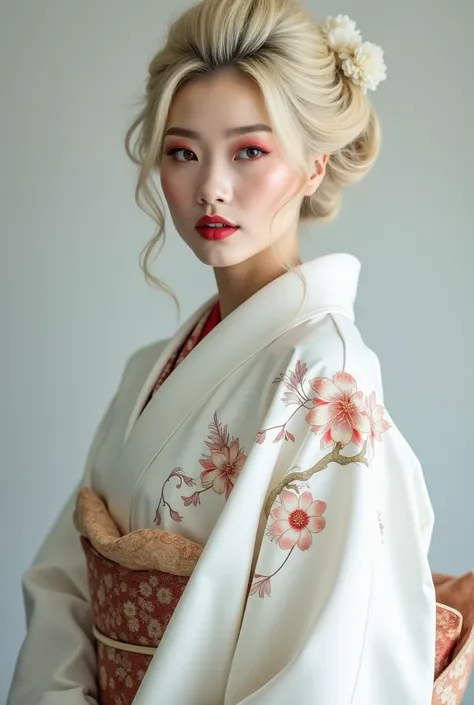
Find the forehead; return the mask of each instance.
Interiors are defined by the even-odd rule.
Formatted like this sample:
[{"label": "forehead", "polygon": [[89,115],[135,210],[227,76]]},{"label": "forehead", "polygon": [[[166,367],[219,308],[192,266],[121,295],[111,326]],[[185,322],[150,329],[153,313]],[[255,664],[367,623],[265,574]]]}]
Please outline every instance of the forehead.
[{"label": "forehead", "polygon": [[220,132],[235,125],[261,122],[269,124],[269,117],[265,106],[265,102],[259,86],[249,77],[234,69],[226,69],[205,77],[193,78],[179,88],[174,97],[171,105],[167,122],[167,127],[178,125],[201,132],[215,132],[216,128]]}]

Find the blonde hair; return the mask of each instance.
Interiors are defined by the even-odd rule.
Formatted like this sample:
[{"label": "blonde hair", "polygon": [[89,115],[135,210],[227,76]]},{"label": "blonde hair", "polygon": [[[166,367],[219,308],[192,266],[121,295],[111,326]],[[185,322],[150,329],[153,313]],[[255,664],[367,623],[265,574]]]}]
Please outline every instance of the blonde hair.
[{"label": "blonde hair", "polygon": [[[288,202],[300,192],[311,170],[310,155],[329,153],[325,177],[313,196],[303,196],[300,211],[300,221],[329,221],[338,213],[343,188],[360,180],[372,166],[379,152],[380,132],[378,119],[366,95],[352,81],[345,77],[319,23],[315,21],[297,0],[204,0],[192,6],[176,19],[170,27],[166,43],[150,62],[145,95],[140,100],[140,111],[126,133],[125,146],[128,156],[139,167],[135,195],[137,205],[156,221],[157,231],[141,252],[140,265],[147,281],[170,293],[179,308],[179,302],[169,287],[151,274],[148,264],[155,247],[161,243],[160,253],[165,241],[164,203],[153,181],[153,172],[160,167],[165,127],[173,98],[179,88],[190,80],[206,76],[231,66],[255,81],[261,90],[274,132],[288,159],[301,174],[302,180]],[[281,263],[289,270],[295,269],[293,264]]]}]

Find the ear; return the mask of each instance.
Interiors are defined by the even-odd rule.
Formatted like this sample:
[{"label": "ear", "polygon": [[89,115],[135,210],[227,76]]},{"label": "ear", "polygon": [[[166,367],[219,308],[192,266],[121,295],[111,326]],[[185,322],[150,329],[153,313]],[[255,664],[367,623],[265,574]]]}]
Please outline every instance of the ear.
[{"label": "ear", "polygon": [[312,171],[309,176],[307,184],[304,193],[305,196],[313,196],[325,176],[327,164],[329,159],[329,154],[325,153],[314,158],[312,164]]}]

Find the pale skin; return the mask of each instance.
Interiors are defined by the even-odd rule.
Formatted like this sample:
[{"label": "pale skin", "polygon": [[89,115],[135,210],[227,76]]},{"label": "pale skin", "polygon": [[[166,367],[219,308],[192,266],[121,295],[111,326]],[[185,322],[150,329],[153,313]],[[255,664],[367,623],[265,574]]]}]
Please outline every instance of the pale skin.
[{"label": "pale skin", "polygon": [[[314,155],[304,187],[276,217],[270,234],[271,219],[294,190],[300,176],[285,156],[270,126],[270,121],[260,89],[251,79],[231,67],[213,75],[195,80],[181,87],[174,98],[167,121],[160,171],[161,185],[177,232],[200,260],[213,268],[218,290],[222,318],[224,318],[264,286],[287,271],[276,259],[271,246],[271,240],[280,259],[296,264],[300,263],[298,227],[300,205],[304,196],[314,194],[324,176],[328,155]],[[218,214],[239,227],[235,234],[223,241],[206,241],[194,228],[201,216]],[[230,135],[227,130],[255,125],[259,128]],[[185,135],[175,128],[196,132],[196,136]],[[177,150],[173,155],[164,154],[169,149]]]}]

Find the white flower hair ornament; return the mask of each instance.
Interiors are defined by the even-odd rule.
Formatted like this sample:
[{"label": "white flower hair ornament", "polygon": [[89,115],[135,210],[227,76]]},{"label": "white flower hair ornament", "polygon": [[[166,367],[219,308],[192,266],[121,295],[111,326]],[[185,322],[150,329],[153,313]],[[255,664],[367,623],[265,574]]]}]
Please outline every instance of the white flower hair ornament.
[{"label": "white flower hair ornament", "polygon": [[387,78],[387,70],[384,60],[384,53],[381,47],[370,42],[362,41],[361,33],[356,27],[356,23],[346,15],[339,15],[335,17],[328,17],[326,21],[322,26],[322,31],[330,48],[334,51],[344,74],[365,93],[369,90],[376,90],[380,82]]}]

